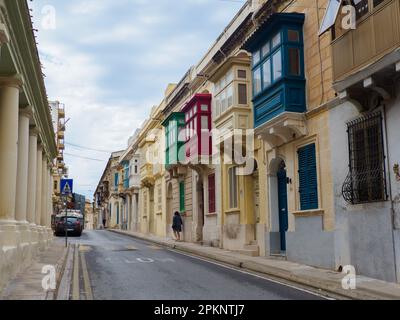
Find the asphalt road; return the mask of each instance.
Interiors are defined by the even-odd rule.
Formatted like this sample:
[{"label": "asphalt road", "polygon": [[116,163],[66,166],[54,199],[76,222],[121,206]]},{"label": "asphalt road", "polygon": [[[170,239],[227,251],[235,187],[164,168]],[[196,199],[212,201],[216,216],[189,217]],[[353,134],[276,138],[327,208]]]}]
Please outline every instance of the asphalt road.
[{"label": "asphalt road", "polygon": [[81,271],[75,280],[80,282],[80,299],[88,298],[87,292],[91,290],[90,295],[94,300],[313,300],[322,298],[305,291],[248,274],[175,252],[164,248],[158,247],[144,241],[106,231],[85,231],[81,238],[71,238],[71,242],[79,245],[79,254],[83,256],[78,267]]}]

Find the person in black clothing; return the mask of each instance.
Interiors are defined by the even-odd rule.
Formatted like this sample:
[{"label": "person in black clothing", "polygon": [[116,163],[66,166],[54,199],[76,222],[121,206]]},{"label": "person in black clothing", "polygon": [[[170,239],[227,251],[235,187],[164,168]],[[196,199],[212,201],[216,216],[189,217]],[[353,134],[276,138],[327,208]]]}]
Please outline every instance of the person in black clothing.
[{"label": "person in black clothing", "polygon": [[177,241],[180,241],[180,234],[182,231],[183,222],[181,217],[179,213],[180,212],[175,212],[173,219],[173,222],[172,227],[175,237]]}]

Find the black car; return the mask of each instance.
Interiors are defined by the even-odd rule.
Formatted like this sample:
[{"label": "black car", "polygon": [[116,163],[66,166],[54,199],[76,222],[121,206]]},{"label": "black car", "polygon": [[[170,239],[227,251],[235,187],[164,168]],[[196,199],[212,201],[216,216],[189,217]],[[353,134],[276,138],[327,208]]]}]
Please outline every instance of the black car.
[{"label": "black car", "polygon": [[65,234],[65,221],[67,221],[67,226],[66,224],[68,235],[80,236],[82,235],[83,227],[81,220],[77,217],[62,217],[56,222],[55,231],[55,235],[58,236],[64,236]]}]

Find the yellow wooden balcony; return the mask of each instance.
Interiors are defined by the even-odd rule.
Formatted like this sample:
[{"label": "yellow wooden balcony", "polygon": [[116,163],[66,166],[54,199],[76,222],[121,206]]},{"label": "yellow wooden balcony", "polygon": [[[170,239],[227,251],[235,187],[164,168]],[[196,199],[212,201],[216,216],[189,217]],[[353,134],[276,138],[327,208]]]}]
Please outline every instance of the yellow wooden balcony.
[{"label": "yellow wooden balcony", "polygon": [[153,165],[149,163],[147,163],[143,165],[140,170],[141,178],[141,183],[145,185],[154,185],[155,179],[153,171]]},{"label": "yellow wooden balcony", "polygon": [[333,67],[333,78],[334,82],[340,81],[385,57],[389,53],[390,53],[400,46],[400,0],[385,0],[374,8],[370,8],[368,13],[356,21],[356,29],[348,30],[343,30],[339,25],[341,21],[340,15],[337,20],[335,30],[336,38],[332,43]]}]

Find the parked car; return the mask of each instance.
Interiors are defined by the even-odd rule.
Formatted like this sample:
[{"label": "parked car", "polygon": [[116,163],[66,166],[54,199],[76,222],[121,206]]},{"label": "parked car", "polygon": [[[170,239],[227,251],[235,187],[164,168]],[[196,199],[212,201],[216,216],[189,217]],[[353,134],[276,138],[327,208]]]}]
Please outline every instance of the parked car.
[{"label": "parked car", "polygon": [[55,230],[55,235],[58,236],[64,236],[65,234],[65,228],[67,228],[68,235],[81,236],[82,234],[83,229],[82,218],[81,218],[77,216],[63,216],[58,218],[57,220]]}]

